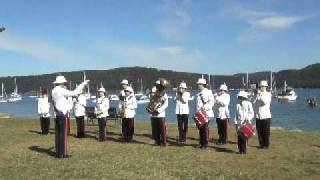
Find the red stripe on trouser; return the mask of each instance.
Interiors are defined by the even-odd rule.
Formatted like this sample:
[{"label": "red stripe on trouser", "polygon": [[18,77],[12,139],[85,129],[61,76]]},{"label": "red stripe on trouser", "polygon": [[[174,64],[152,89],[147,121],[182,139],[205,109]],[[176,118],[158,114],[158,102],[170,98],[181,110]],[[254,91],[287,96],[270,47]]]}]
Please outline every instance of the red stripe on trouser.
[{"label": "red stripe on trouser", "polygon": [[64,136],[64,153],[62,154],[67,155],[68,155],[69,149],[69,134],[67,133],[70,133],[70,119],[71,118],[67,117],[65,118],[66,124],[64,131],[65,131]]},{"label": "red stripe on trouser", "polygon": [[225,119],[225,137],[226,143],[228,140],[228,125],[229,119]]}]

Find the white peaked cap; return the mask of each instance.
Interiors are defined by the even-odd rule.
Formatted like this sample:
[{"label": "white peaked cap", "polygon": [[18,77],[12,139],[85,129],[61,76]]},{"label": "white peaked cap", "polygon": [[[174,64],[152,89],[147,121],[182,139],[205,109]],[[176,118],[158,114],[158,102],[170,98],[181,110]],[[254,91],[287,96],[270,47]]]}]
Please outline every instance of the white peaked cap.
[{"label": "white peaked cap", "polygon": [[185,82],[181,82],[179,86],[179,88],[182,88],[187,89],[187,86]]},{"label": "white peaked cap", "polygon": [[98,92],[104,92],[105,93],[106,92],[105,88],[102,87],[98,89]]},{"label": "white peaked cap", "polygon": [[129,85],[129,83],[127,79],[123,79],[121,82],[121,84],[128,85]]},{"label": "white peaked cap", "polygon": [[226,84],[221,84],[219,89],[224,91],[228,91],[228,88]]},{"label": "white peaked cap", "polygon": [[240,91],[237,96],[240,97],[246,98],[247,100],[248,96],[248,93],[245,91]]},{"label": "white peaked cap", "polygon": [[266,80],[262,80],[261,82],[260,80],[259,87],[268,87],[268,82]]},{"label": "white peaked cap", "polygon": [[203,78],[199,78],[196,84],[201,84],[206,85],[206,80]]},{"label": "white peaked cap", "polygon": [[52,83],[56,84],[60,84],[68,82],[67,81],[64,76],[60,75],[58,76],[57,76],[55,81]]}]

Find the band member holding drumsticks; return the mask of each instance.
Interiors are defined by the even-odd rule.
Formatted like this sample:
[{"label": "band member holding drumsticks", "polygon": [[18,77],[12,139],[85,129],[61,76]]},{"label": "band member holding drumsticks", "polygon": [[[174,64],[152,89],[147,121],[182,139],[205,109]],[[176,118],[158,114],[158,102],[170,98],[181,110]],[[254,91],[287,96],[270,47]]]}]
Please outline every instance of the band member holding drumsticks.
[{"label": "band member holding drumsticks", "polygon": [[[249,101],[248,100],[248,93],[244,91],[240,91],[237,96],[238,98],[238,102],[236,106],[236,114],[235,119],[236,131],[238,132],[241,126],[245,124],[246,123],[250,123],[251,125],[251,121],[254,117],[254,111],[252,105],[253,104]],[[238,144],[239,154],[246,154],[247,138],[244,136],[237,133],[238,135]]]},{"label": "band member holding drumsticks", "polygon": [[178,123],[179,138],[178,141],[179,144],[185,144],[187,135],[188,127],[189,107],[189,106],[188,102],[190,97],[190,93],[188,92],[187,91],[187,86],[185,82],[181,82],[179,86],[178,93],[177,91],[175,99],[176,105],[175,112],[176,112]]},{"label": "band member holding drumsticks", "polygon": [[56,118],[55,119],[55,129],[56,133],[55,140],[56,156],[59,158],[64,158],[69,157],[69,137],[68,132],[69,126],[68,122],[70,117],[70,110],[69,103],[67,98],[79,95],[82,89],[88,84],[89,80],[87,80],[82,83],[73,91],[67,90],[65,86],[65,84],[67,81],[64,76],[57,76],[55,81],[53,83],[56,85],[52,91],[52,99],[53,101]]},{"label": "band member holding drumsticks", "polygon": [[134,125],[135,109],[137,108],[137,104],[135,96],[134,96],[132,87],[129,86],[124,89],[125,97],[120,101],[119,102],[120,115],[122,119],[122,133],[123,137],[126,142],[131,142],[133,137],[134,131]]},{"label": "band member holding drumsticks", "polygon": [[84,120],[85,114],[86,109],[85,109],[87,102],[87,100],[85,96],[84,95],[84,91],[82,91],[76,98],[75,96],[74,103],[74,114],[76,119],[77,129],[77,137],[80,138],[84,138],[85,136],[85,124]]},{"label": "band member holding drumsticks", "polygon": [[98,91],[98,95],[99,97],[97,99],[95,109],[95,113],[98,119],[99,131],[99,135],[98,140],[101,141],[105,141],[106,139],[106,135],[107,131],[106,126],[106,118],[109,114],[108,115],[109,104],[109,100],[105,95],[106,91],[105,88],[101,87]]},{"label": "band member holding drumsticks", "polygon": [[48,100],[48,95],[47,90],[42,90],[42,94],[40,98],[38,98],[38,113],[40,117],[41,134],[46,135],[48,135],[49,131],[50,123],[50,104]]},{"label": "band member holding drumsticks", "polygon": [[219,138],[217,143],[218,145],[225,144],[227,143],[228,133],[228,123],[230,116],[229,110],[230,96],[227,92],[228,92],[228,86],[227,88],[226,84],[222,84],[219,89],[218,95],[215,97],[216,111],[216,120],[218,131]]},{"label": "band member holding drumsticks", "polygon": [[213,118],[214,116],[212,108],[213,108],[214,104],[214,97],[211,90],[209,90],[206,88],[207,84],[205,79],[201,78],[197,80],[197,82],[199,93],[197,94],[196,103],[196,109],[197,111],[201,111],[201,110],[205,111],[209,118],[204,124],[198,125],[197,126],[199,130],[200,142],[200,148],[204,148],[203,149],[207,148],[208,144],[209,134],[209,129],[208,125],[210,118]]},{"label": "band member holding drumsticks", "polygon": [[256,95],[254,102],[255,106],[256,122],[256,127],[257,129],[259,142],[260,148],[264,149],[268,149],[270,145],[270,140],[269,142],[270,134],[271,113],[270,109],[272,97],[271,93],[267,91],[268,84],[267,81],[263,80],[259,82],[259,89]]},{"label": "band member holding drumsticks", "polygon": [[167,132],[166,113],[165,111],[168,106],[168,97],[165,91],[168,85],[168,81],[164,79],[159,79],[161,80],[156,81],[156,90],[152,96],[148,105],[146,109],[151,116],[152,134],[156,145],[161,145],[166,146],[167,142]]}]

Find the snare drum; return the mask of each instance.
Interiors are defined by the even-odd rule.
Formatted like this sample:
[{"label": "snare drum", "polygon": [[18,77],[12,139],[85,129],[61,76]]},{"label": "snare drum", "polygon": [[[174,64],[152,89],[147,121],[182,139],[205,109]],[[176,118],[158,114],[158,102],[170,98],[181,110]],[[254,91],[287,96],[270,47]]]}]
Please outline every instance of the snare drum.
[{"label": "snare drum", "polygon": [[245,123],[238,131],[238,135],[243,136],[249,139],[251,137],[255,135],[255,128],[249,123]]},{"label": "snare drum", "polygon": [[196,124],[201,125],[205,124],[207,121],[208,123],[209,117],[206,111],[203,111],[201,110],[197,112],[196,113],[194,116],[194,122],[195,120]]}]

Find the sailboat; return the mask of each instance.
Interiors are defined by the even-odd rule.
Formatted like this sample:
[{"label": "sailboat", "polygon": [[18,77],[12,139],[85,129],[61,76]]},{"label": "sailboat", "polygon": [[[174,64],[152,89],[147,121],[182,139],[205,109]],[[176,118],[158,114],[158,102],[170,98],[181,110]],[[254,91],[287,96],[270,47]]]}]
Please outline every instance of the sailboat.
[{"label": "sailboat", "polygon": [[291,101],[295,101],[297,98],[297,96],[293,88],[289,87],[286,82],[285,80],[284,83],[284,88],[282,92],[277,96],[278,100]]},{"label": "sailboat", "polygon": [[22,96],[19,94],[18,93],[18,86],[16,82],[16,77],[14,80],[15,86],[15,88],[13,92],[11,93],[9,98],[8,99],[9,102],[14,102],[21,101],[22,100]]},{"label": "sailboat", "polygon": [[2,84],[2,89],[0,99],[0,103],[5,102],[7,102],[7,97],[5,96],[7,96],[5,91],[4,84],[3,82]]},{"label": "sailboat", "polygon": [[138,82],[140,85],[140,89],[135,95],[138,104],[143,104],[148,103],[150,102],[150,98],[148,94],[147,96],[147,93],[144,93],[143,90],[143,82],[141,77],[139,80],[138,78]]}]

